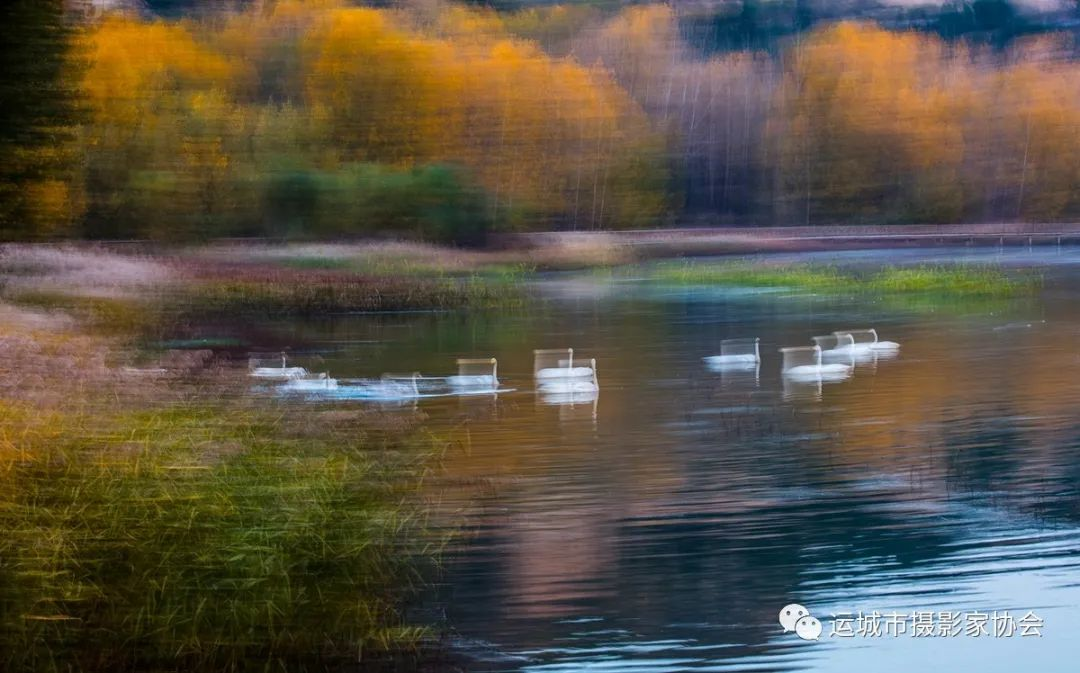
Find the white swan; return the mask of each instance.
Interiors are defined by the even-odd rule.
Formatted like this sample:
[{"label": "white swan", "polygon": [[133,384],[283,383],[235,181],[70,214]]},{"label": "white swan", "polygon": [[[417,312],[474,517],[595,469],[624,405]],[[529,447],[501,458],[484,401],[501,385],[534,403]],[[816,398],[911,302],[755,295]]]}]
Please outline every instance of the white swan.
[{"label": "white swan", "polygon": [[418,381],[423,377],[417,372],[410,374],[383,374],[379,380],[368,384],[368,392],[374,397],[379,397],[387,399],[406,399],[422,397]]},{"label": "white swan", "polygon": [[[318,379],[310,377],[289,381],[280,388],[285,392],[298,392],[319,393],[324,398],[339,400],[357,400],[379,402],[398,402],[455,395],[488,395],[501,392],[513,392],[508,388],[500,388],[497,376],[497,363],[495,358],[458,360],[459,374],[455,376],[439,377],[426,377],[416,372],[409,374],[383,374],[379,379],[346,379],[325,381],[325,373]],[[488,368],[489,373],[480,373],[484,368]]]},{"label": "white swan", "polygon": [[856,347],[853,336],[848,333],[835,333],[831,335],[817,336],[812,337],[813,342],[822,349],[822,360],[830,362],[842,361],[853,365],[874,362],[882,352],[863,348]]},{"label": "white swan", "polygon": [[782,376],[796,378],[819,379],[829,381],[846,379],[851,374],[852,368],[849,364],[835,363],[822,364],[822,349],[817,345],[812,346],[780,348],[783,355]]},{"label": "white swan", "polygon": [[849,334],[834,334],[829,335],[815,336],[811,337],[814,344],[820,348],[823,359],[836,358],[846,358],[850,356],[852,352],[851,346],[854,344],[854,338]]},{"label": "white swan", "polygon": [[593,393],[598,392],[599,388],[597,381],[595,379],[556,379],[540,383],[538,390],[546,395],[551,394],[572,394]]},{"label": "white swan", "polygon": [[417,372],[409,375],[399,375],[385,374],[378,379],[347,379],[330,394],[334,399],[376,401],[384,402],[389,401],[415,400],[421,397],[426,397],[420,391],[418,381],[422,378]]},{"label": "white swan", "polygon": [[540,402],[546,405],[557,406],[569,405],[570,406],[590,403],[594,405],[594,418],[595,416],[595,404],[598,400],[599,390],[588,390],[590,391],[566,392],[542,392],[539,396]]},{"label": "white swan", "polygon": [[[469,393],[481,391],[496,391],[500,385],[497,376],[497,358],[487,358],[483,359],[457,359],[459,373],[455,375],[446,377],[446,382],[455,392],[464,393]],[[490,373],[485,372],[490,369]]]},{"label": "white swan", "polygon": [[281,389],[287,392],[318,392],[328,390],[335,390],[339,387],[337,380],[329,377],[326,373],[321,373],[316,375],[299,378],[293,378],[282,384]]},{"label": "white swan", "polygon": [[721,341],[721,354],[704,357],[705,362],[708,366],[715,369],[732,368],[751,368],[760,362],[759,338],[745,338],[743,339],[726,339]]},{"label": "white swan", "polygon": [[286,364],[286,355],[281,353],[281,367],[273,366],[262,366],[256,358],[249,358],[249,375],[256,378],[283,381],[302,378],[308,376],[308,371],[302,367],[288,367]]},{"label": "white swan", "polygon": [[595,359],[586,360],[584,367],[580,363],[575,367],[573,348],[561,349],[534,350],[534,375],[538,391],[548,394],[557,393],[583,393],[599,391]]},{"label": "white swan", "polygon": [[897,352],[900,348],[900,344],[892,341],[880,341],[877,333],[875,329],[848,330],[833,332],[837,337],[850,336],[853,342],[850,346],[851,350],[860,351],[889,352]]}]

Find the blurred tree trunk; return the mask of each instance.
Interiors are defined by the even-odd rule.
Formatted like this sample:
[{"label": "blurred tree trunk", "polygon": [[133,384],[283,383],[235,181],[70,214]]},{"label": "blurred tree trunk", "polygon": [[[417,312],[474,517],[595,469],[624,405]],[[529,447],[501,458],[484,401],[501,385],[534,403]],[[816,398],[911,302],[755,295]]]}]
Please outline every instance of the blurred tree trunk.
[{"label": "blurred tree trunk", "polygon": [[6,0],[0,10],[0,174],[0,237],[7,239],[37,238],[66,233],[71,220],[79,213],[78,198],[71,182],[73,128],[77,118],[75,90],[69,57],[72,29],[65,20],[63,0]]}]

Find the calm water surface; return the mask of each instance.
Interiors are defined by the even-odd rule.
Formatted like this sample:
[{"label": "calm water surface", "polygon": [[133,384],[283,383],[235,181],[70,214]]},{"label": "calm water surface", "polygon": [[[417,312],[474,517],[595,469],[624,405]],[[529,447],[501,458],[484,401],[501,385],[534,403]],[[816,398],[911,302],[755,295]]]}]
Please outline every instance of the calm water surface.
[{"label": "calm water surface", "polygon": [[[277,327],[281,339],[311,345],[334,376],[368,376],[391,370],[450,374],[453,356],[497,356],[503,382],[520,390],[494,398],[448,399],[386,409],[389,414],[423,413],[430,425],[452,438],[440,511],[465,530],[449,554],[444,584],[433,602],[462,647],[484,669],[513,671],[868,670],[1076,671],[1080,616],[1080,249],[1037,249],[1031,252],[898,251],[830,254],[828,260],[859,268],[962,256],[1044,268],[1048,286],[1036,299],[966,303],[821,297],[783,292],[664,288],[588,274],[551,277],[538,288],[545,299],[527,310],[482,315],[424,314],[347,317]],[[903,345],[899,357],[860,365],[851,380],[839,384],[784,386],[777,347],[807,344],[812,335],[866,326]],[[1042,622],[1041,637],[912,636],[910,622],[901,636],[837,638],[834,615],[911,612],[1008,613],[1017,621],[1032,611]],[[566,347],[597,358],[602,391],[596,401],[548,405],[531,391],[532,348]],[[724,337],[760,336],[764,361],[757,373],[715,374],[702,365]],[[806,605],[824,624],[820,641],[805,642],[778,626],[777,612],[792,601]]]}]

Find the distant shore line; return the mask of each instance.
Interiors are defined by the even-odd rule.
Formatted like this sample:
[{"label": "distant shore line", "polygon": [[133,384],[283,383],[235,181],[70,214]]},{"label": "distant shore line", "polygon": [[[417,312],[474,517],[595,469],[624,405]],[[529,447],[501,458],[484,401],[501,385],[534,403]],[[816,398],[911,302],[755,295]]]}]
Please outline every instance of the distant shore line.
[{"label": "distant shore line", "polygon": [[546,232],[501,234],[493,237],[492,246],[509,249],[563,247],[608,244],[632,248],[637,255],[648,258],[709,255],[885,248],[913,248],[959,246],[981,247],[1080,244],[1080,223],[1044,224],[1010,223],[1000,224],[903,225],[843,225],[768,227],[685,227],[664,229],[573,232]]},{"label": "distant shore line", "polygon": [[[1080,244],[1080,222],[1047,224],[1013,223],[970,224],[771,226],[713,226],[623,230],[504,232],[491,234],[485,246],[468,249],[474,252],[508,253],[609,248],[643,259],[692,256],[781,252],[801,252],[881,248],[986,247]],[[347,246],[414,245],[407,241],[389,237],[297,240],[262,237],[212,239],[194,247],[238,246],[282,247],[293,246]],[[175,247],[190,248],[191,244],[171,245],[147,240],[64,240],[38,243],[46,245],[89,245],[117,251],[153,252]],[[415,243],[432,251],[446,246]],[[31,242],[13,242],[0,245],[35,245]]]}]

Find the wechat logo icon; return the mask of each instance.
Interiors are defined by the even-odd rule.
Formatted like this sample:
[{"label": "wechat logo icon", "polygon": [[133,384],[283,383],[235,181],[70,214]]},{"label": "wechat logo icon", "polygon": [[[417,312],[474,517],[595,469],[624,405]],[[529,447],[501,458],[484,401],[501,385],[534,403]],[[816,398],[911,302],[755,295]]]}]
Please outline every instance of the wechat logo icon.
[{"label": "wechat logo icon", "polygon": [[812,616],[804,606],[795,603],[784,606],[779,612],[779,622],[785,633],[794,631],[797,636],[804,640],[818,640],[822,631],[822,627],[820,621]]}]

